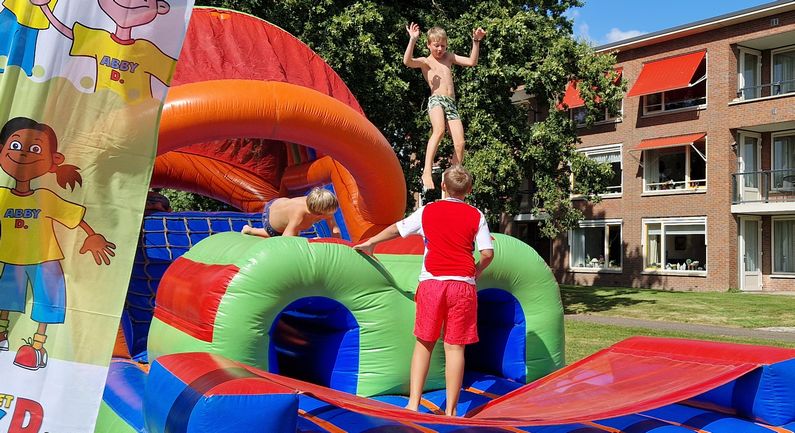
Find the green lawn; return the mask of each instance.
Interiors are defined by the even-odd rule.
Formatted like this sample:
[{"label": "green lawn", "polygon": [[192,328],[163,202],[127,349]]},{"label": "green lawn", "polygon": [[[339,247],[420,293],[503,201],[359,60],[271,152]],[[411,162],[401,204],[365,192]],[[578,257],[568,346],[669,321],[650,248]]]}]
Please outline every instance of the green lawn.
[{"label": "green lawn", "polygon": [[[585,314],[733,327],[754,328],[780,326],[795,327],[795,296],[707,292],[677,292],[641,289],[569,286],[561,285],[561,294],[565,314]],[[734,338],[673,331],[664,331],[642,328],[632,328],[571,321],[565,321],[566,360],[569,364],[626,338],[637,335],[708,340],[795,348],[795,343],[758,339]]]},{"label": "green lawn", "polygon": [[795,348],[795,343],[761,339],[736,338],[690,333],[684,333],[672,331],[661,331],[643,328],[628,328],[567,320],[565,324],[566,352],[566,363],[570,364],[582,358],[609,346],[626,338],[639,335],[675,338],[682,338],[739,343],[782,347]]},{"label": "green lawn", "polygon": [[588,314],[665,321],[748,328],[772,327],[776,326],[795,327],[795,296],[715,292],[680,292],[624,288],[567,286],[561,285],[561,294],[566,314]]}]

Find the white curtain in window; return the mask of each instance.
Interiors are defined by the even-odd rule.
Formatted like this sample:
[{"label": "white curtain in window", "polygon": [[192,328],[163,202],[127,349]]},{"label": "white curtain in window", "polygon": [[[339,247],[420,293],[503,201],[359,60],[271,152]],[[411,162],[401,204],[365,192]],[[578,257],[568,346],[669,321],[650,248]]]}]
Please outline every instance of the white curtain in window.
[{"label": "white curtain in window", "polygon": [[795,273],[795,220],[778,220],[774,222],[774,272],[780,272]]},{"label": "white curtain in window", "polygon": [[588,265],[585,262],[585,235],[584,230],[580,228],[572,229],[570,242],[571,250],[571,260],[570,267],[583,267]]},{"label": "white curtain in window", "polygon": [[[773,185],[775,188],[792,187],[791,176],[795,175],[795,136],[784,136],[780,137],[776,137],[774,141],[773,152],[773,170],[790,170],[788,171],[778,171],[774,173],[774,181]],[[789,185],[784,185],[784,180],[788,180]]]},{"label": "white curtain in window", "polygon": [[774,83],[782,82],[780,92],[785,93],[795,91],[795,51],[791,51],[787,52],[774,54],[773,79]]},{"label": "white curtain in window", "polygon": [[599,153],[589,153],[588,157],[595,161],[599,163],[614,163],[621,162],[620,151],[613,151],[615,152]]},{"label": "white curtain in window", "polygon": [[703,224],[670,224],[666,226],[666,235],[692,235],[705,234],[705,229]]},{"label": "white curtain in window", "polygon": [[661,247],[661,236],[662,232],[660,224],[653,224],[648,226],[647,227],[647,265],[656,264],[661,263],[660,251]]},{"label": "white curtain in window", "polygon": [[644,154],[644,166],[646,183],[657,183],[660,181],[659,176],[659,157],[657,152],[652,150],[653,151],[645,151]]}]

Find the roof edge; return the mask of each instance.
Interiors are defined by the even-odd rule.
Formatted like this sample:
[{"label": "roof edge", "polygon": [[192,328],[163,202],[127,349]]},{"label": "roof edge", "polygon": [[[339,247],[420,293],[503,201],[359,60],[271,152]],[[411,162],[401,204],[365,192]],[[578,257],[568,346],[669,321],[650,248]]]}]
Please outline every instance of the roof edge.
[{"label": "roof edge", "polygon": [[598,46],[593,49],[598,53],[603,52],[627,50],[663,42],[727,26],[761,18],[778,13],[795,10],[795,0],[778,0],[771,2],[745,9],[666,29]]}]

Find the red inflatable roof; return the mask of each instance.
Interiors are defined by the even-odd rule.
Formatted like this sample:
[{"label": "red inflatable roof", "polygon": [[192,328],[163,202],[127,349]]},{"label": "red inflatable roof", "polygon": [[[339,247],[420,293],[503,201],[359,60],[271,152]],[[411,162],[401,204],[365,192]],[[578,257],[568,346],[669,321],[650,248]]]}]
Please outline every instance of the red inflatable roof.
[{"label": "red inflatable roof", "polygon": [[183,46],[172,82],[172,86],[202,81],[237,79],[284,82],[309,88],[332,97],[346,104],[358,112],[364,114],[356,99],[343,81],[325,61],[301,41],[282,29],[257,17],[226,9],[196,7],[193,11]]}]

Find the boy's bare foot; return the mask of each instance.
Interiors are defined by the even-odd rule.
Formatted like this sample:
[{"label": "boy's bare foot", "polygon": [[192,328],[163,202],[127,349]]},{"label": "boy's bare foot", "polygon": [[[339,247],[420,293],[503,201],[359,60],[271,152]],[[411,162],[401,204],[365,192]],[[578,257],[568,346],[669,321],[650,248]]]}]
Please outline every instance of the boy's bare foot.
[{"label": "boy's bare foot", "polygon": [[424,190],[431,190],[435,189],[435,187],[432,176],[430,173],[423,173],[422,178],[423,186]]},{"label": "boy's bare foot", "polygon": [[405,407],[405,409],[416,412],[418,411],[418,406],[412,406],[411,404],[407,404]]},{"label": "boy's bare foot", "polygon": [[247,224],[245,224],[241,230],[241,233],[244,234],[250,234],[251,232],[252,227]]}]

